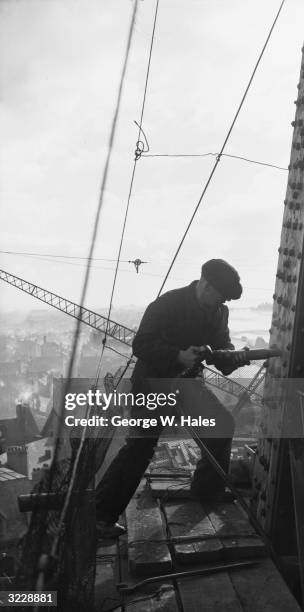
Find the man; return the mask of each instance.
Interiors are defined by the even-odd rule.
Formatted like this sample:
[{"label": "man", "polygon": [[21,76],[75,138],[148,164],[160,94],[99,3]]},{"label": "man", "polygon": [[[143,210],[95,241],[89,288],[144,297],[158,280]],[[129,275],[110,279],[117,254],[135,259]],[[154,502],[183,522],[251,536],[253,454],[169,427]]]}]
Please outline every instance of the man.
[{"label": "man", "polygon": [[[234,350],[230,338],[228,324],[228,307],[224,305],[225,300],[239,299],[242,293],[239,275],[233,267],[222,259],[212,259],[203,264],[200,281],[194,281],[188,286],[165,293],[150,304],[145,312],[133,343],[133,352],[138,359],[132,377],[132,390],[134,394],[141,392],[146,393],[149,389],[149,379],[167,379],[180,376],[185,369],[192,368],[201,361],[201,346],[210,345],[212,349]],[[151,459],[162,429],[161,425],[153,430],[139,428],[128,436],[125,444],[109,467],[96,491],[96,507],[98,532],[101,537],[116,537],[126,531],[116,521],[128,504],[136,489]],[[208,410],[218,417],[227,436],[219,438],[210,438],[204,441],[223,469],[228,472],[232,439],[234,428],[233,418],[212,393],[205,388],[202,397],[203,403],[208,404]],[[219,499],[224,493],[225,485],[207,459],[203,457],[198,463],[194,475],[191,488],[194,497],[198,499]],[[219,361],[214,365],[226,375],[249,362],[232,354],[227,362],[227,358]],[[140,410],[147,416],[146,407]],[[138,417],[138,409],[132,411]]]}]

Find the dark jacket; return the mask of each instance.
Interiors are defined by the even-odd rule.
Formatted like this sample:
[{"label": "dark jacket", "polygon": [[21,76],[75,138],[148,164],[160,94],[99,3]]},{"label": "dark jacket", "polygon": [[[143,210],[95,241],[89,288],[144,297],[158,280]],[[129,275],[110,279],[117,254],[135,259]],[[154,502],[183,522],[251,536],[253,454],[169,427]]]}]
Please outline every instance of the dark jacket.
[{"label": "dark jacket", "polygon": [[185,368],[176,362],[179,350],[184,350],[191,346],[209,345],[214,349],[233,349],[230,339],[228,324],[229,311],[227,306],[222,304],[214,310],[202,307],[197,300],[195,288],[198,281],[194,281],[188,286],[170,291],[162,295],[149,305],[145,312],[133,342],[133,352],[138,359],[132,377],[133,385],[138,386],[145,377],[156,378],[167,378],[176,376]]}]

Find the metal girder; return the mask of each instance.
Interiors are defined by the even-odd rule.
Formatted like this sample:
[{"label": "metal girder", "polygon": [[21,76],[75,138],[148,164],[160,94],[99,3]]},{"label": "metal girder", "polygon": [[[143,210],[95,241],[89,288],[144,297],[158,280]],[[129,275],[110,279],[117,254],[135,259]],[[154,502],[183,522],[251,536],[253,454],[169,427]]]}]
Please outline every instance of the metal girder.
[{"label": "metal girder", "polygon": [[[239,383],[234,379],[225,376],[209,367],[205,366],[204,369],[204,374],[205,382],[220,389],[225,392],[239,398],[246,394],[247,398],[249,395],[255,403],[261,404],[263,399],[261,395],[255,392],[256,387],[252,388],[251,384],[247,387]],[[261,376],[259,379],[259,385],[263,381]]]},{"label": "metal girder", "polygon": [[135,335],[135,331],[110,319],[107,326],[107,318],[95,312],[81,306],[56,294],[11,274],[4,270],[0,270],[0,279],[22,291],[32,296],[66,314],[101,332],[105,333],[107,328],[107,335],[131,347]]},{"label": "metal girder", "polygon": [[266,373],[265,374],[264,363],[259,369],[249,385],[242,395],[240,395],[239,400],[233,410],[233,415],[236,419],[242,408],[246,402],[249,395],[252,399],[256,399],[261,405],[263,399],[262,396],[257,394],[256,391],[262,384],[264,381]]}]

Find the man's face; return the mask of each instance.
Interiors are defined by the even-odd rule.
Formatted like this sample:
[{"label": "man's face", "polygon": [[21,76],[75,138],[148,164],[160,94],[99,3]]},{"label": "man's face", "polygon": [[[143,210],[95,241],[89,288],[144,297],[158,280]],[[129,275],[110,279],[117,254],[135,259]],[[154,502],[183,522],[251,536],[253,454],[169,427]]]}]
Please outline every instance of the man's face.
[{"label": "man's face", "polygon": [[225,298],[221,295],[219,291],[213,287],[210,283],[207,282],[204,288],[204,303],[209,306],[213,306],[215,307],[220,305],[220,304],[225,302]]}]

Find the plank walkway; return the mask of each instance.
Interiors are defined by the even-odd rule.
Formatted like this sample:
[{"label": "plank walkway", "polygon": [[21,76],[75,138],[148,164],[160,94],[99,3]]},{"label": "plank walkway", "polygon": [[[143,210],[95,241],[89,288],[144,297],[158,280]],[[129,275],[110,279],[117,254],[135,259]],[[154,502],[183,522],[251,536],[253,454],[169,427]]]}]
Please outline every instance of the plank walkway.
[{"label": "plank walkway", "polygon": [[[155,474],[152,480],[142,482],[126,511],[127,534],[117,542],[99,542],[97,553],[95,603],[95,609],[99,612],[143,612],[270,612],[301,612],[299,607],[274,565],[267,555],[264,544],[249,523],[243,512],[236,503],[210,503],[202,505],[189,499],[189,484],[186,479],[171,477],[156,479]],[[255,565],[231,570],[223,570],[215,574],[190,576],[174,579],[167,578],[166,574],[200,569],[209,565],[230,563],[250,559],[255,561]],[[160,576],[160,581],[145,585],[131,593],[120,595],[116,585],[120,582],[133,585],[152,576]]]}]

